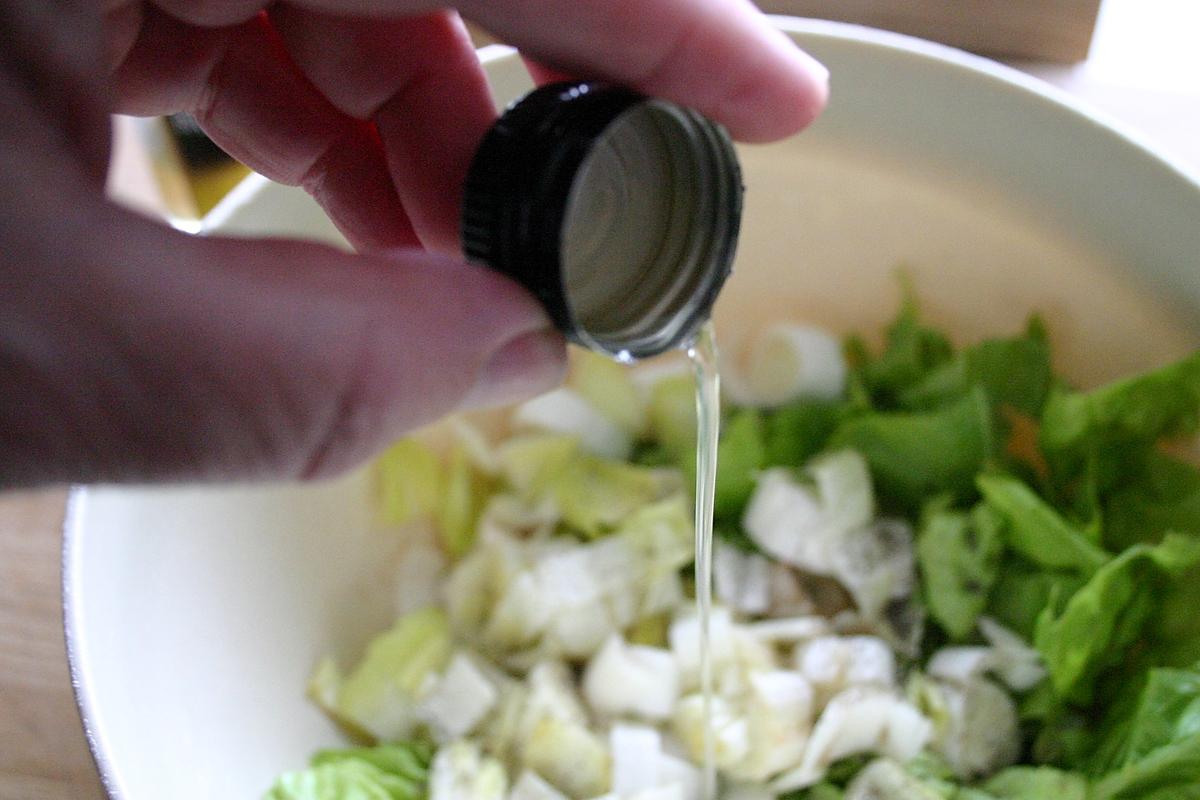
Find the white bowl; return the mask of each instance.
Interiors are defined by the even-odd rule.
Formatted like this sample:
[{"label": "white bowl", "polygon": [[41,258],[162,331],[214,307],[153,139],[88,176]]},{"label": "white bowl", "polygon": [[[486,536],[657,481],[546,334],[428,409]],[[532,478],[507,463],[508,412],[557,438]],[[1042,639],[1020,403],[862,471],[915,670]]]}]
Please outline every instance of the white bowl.
[{"label": "white bowl", "polygon": [[[1200,183],[1054,90],[991,62],[909,38],[843,25],[780,18],[779,25],[830,67],[835,78],[829,111],[810,132],[782,144],[742,149],[748,194],[738,269],[717,306],[718,333],[729,350],[766,319],[803,318],[845,329],[879,330],[896,306],[895,266],[907,265],[930,317],[964,339],[1018,328],[1031,308],[1045,311],[1065,374],[1087,384],[1183,355],[1200,345]],[[395,543],[371,531],[367,481],[362,473],[322,485],[239,488],[86,488],[73,493],[66,533],[64,589],[69,652],[82,715],[104,780],[112,796],[124,800],[256,798],[279,771],[303,765],[313,748],[339,741],[336,732],[302,695],[314,659],[327,651],[348,655],[389,621],[393,590],[386,568]],[[315,204],[299,192],[252,177],[212,214],[207,228],[223,233],[292,235],[334,240],[338,237]],[[518,57],[505,48],[487,48],[482,55],[498,98],[507,101],[529,87]]]}]

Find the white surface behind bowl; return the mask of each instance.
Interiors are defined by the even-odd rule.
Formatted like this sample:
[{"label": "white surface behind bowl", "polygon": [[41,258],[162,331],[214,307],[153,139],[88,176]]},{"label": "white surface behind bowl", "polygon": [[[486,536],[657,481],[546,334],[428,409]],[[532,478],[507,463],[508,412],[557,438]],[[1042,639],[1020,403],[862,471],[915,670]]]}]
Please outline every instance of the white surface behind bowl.
[{"label": "white surface behind bowl", "polygon": [[[737,271],[717,306],[718,329],[728,350],[764,321],[785,316],[874,331],[895,312],[897,262],[907,263],[931,317],[965,338],[1015,329],[1033,307],[1045,311],[1065,369],[1074,379],[1090,383],[1178,356],[1200,345],[1200,186],[1140,146],[1013,71],[944,48],[849,26],[783,20],[779,22],[834,72],[831,109],[809,133],[782,144],[742,150],[749,195]],[[124,800],[256,798],[280,770],[301,766],[313,748],[339,741],[331,726],[302,697],[313,660],[330,650],[348,657],[391,616],[387,566],[395,543],[371,531],[367,480],[361,475],[308,487],[137,489],[91,488],[75,492],[68,520],[65,559],[66,624],[78,695],[101,771],[113,795]],[[299,235],[336,241],[337,235],[314,203],[301,193],[252,178],[209,217],[211,233]],[[500,47],[484,55],[497,96],[507,101],[529,87],[521,65]]]}]

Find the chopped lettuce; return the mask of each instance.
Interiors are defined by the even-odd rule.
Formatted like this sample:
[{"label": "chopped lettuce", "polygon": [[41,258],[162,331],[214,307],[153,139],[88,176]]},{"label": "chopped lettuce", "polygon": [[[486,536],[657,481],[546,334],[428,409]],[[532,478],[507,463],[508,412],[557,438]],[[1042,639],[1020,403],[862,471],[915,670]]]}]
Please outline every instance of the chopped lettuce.
[{"label": "chopped lettuce", "polygon": [[877,489],[885,504],[914,512],[932,496],[947,494],[966,499],[973,494],[974,480],[994,451],[994,438],[991,411],[983,391],[976,389],[961,400],[939,409],[926,412],[870,412],[849,417],[839,424],[829,443],[830,448],[852,448],[862,454],[870,465]]},{"label": "chopped lettuce", "polygon": [[[718,445],[717,466],[714,494],[714,520],[731,523],[739,519],[754,489],[757,474],[765,465],[765,426],[761,412],[751,409],[740,409],[735,411],[722,423]],[[679,457],[686,483],[690,486],[694,484],[696,452],[694,448]]]},{"label": "chopped lettuce", "polygon": [[718,448],[717,471],[714,499],[714,518],[738,520],[753,491],[757,472],[763,468],[765,460],[764,424],[760,415],[752,411],[741,411],[734,413],[724,425]]},{"label": "chopped lettuce", "polygon": [[843,405],[833,401],[801,400],[775,410],[766,417],[764,439],[764,466],[780,466],[799,467],[822,450],[833,433],[843,413]]},{"label": "chopped lettuce", "polygon": [[1142,684],[1129,687],[1113,705],[1099,740],[1086,765],[1092,775],[1100,775],[1093,797],[1099,800],[1152,797],[1162,799],[1196,797],[1200,781],[1200,665],[1185,669],[1151,669]]},{"label": "chopped lettuce", "polygon": [[986,607],[988,595],[997,578],[1004,546],[1002,523],[997,513],[988,506],[981,504],[966,512],[952,510],[943,503],[937,503],[926,509],[917,539],[916,550],[922,581],[923,597],[931,615],[953,639],[964,639],[974,630],[976,621]]},{"label": "chopped lettuce", "polygon": [[535,434],[515,437],[500,447],[499,452],[502,473],[508,483],[529,503],[550,501],[566,527],[586,538],[593,538],[611,531],[626,517],[646,505],[660,499],[678,487],[678,480],[663,471],[640,466],[623,461],[602,458],[582,451],[574,437],[555,434]]},{"label": "chopped lettuce", "polygon": [[498,447],[498,455],[501,474],[510,486],[522,497],[529,498],[545,493],[547,486],[566,464],[577,457],[580,449],[578,438],[567,434],[529,433],[510,437]]},{"label": "chopped lettuce", "polygon": [[374,466],[379,518],[386,524],[403,525],[416,520],[433,517],[441,497],[444,478],[442,465],[432,449],[416,439],[406,438],[395,443],[378,458]]},{"label": "chopped lettuce", "polygon": [[1028,641],[1032,639],[1038,618],[1053,596],[1069,596],[1085,582],[1085,577],[1073,571],[1047,569],[1010,551],[1002,557],[996,582],[987,600],[987,614]]},{"label": "chopped lettuce", "polygon": [[[909,287],[880,354],[853,338],[843,348],[822,332],[788,324],[772,332],[755,357],[743,405],[726,411],[720,438],[715,506],[717,606],[710,624],[715,689],[712,723],[723,795],[733,800],[1200,800],[1200,468],[1167,453],[1161,439],[1200,428],[1200,352],[1162,369],[1082,393],[1055,382],[1046,331],[1035,316],[1023,333],[956,348],[923,322]],[[266,800],[504,800],[530,800],[699,800],[705,721],[699,686],[699,622],[688,610],[694,535],[687,481],[695,476],[695,379],[682,369],[629,371],[607,359],[583,352],[567,387],[524,405],[514,418],[515,433],[496,446],[463,437],[441,457],[418,440],[403,440],[382,457],[376,471],[381,518],[398,526],[421,520],[453,563],[437,594],[369,645],[360,665],[343,675],[332,660],[321,661],[309,687],[312,698],[352,735],[383,742],[427,736],[442,747],[401,743],[317,754],[308,769],[281,776]]]},{"label": "chopped lettuce", "polygon": [[1009,547],[1032,562],[1049,569],[1070,569],[1089,575],[1109,560],[1109,555],[1084,533],[1066,520],[1024,483],[1008,476],[986,474],[978,476],[977,483],[987,505],[1006,521],[1005,530]]},{"label": "chopped lettuce", "polygon": [[1099,742],[1087,765],[1090,772],[1096,775],[1126,770],[1151,754],[1163,748],[1170,748],[1185,740],[1200,735],[1200,665],[1185,669],[1158,668],[1150,670],[1143,685],[1130,686],[1113,706]]},{"label": "chopped lettuce", "polygon": [[508,781],[504,767],[495,759],[484,754],[477,745],[467,740],[458,740],[440,748],[435,755],[430,766],[428,800],[504,800]]},{"label": "chopped lettuce", "polygon": [[1058,388],[1051,393],[1044,411],[1040,433],[1041,444],[1049,461],[1061,478],[1067,478],[1080,472],[1090,457],[1100,458],[1103,482],[1111,480],[1131,449],[1145,448],[1164,436],[1194,432],[1200,424],[1200,350],[1182,360],[1150,372],[1119,380],[1087,392],[1074,392]]},{"label": "chopped lettuce", "polygon": [[643,433],[647,424],[647,411],[628,370],[622,365],[610,358],[588,350],[576,350],[569,380],[569,384],[591,405],[630,436],[637,437]]},{"label": "chopped lettuce", "polygon": [[1049,798],[1056,800],[1089,800],[1088,783],[1085,778],[1077,774],[1044,767],[1013,766],[1000,771],[982,784],[981,790],[997,800],[1045,800]]},{"label": "chopped lettuce", "polygon": [[1007,405],[1030,416],[1039,416],[1051,384],[1050,352],[1044,329],[1038,317],[1030,319],[1026,334],[1018,337],[985,340],[965,349],[952,359],[926,374],[923,378],[900,393],[899,401],[902,406],[912,409],[934,408],[965,395],[975,386],[981,386],[993,403]]},{"label": "chopped lettuce", "polygon": [[433,752],[432,747],[422,742],[403,742],[379,745],[375,747],[320,751],[312,759],[309,769],[283,774],[265,795],[264,800],[388,800],[426,800],[429,767]]},{"label": "chopped lettuce", "polygon": [[903,392],[923,379],[932,371],[951,359],[953,355],[953,348],[945,335],[922,324],[915,295],[908,281],[902,276],[903,299],[899,315],[886,332],[886,348],[877,358],[870,358],[862,342],[852,340],[847,347],[855,364],[857,377],[878,404],[884,407],[893,407]]},{"label": "chopped lettuce", "polygon": [[1038,618],[1034,635],[1034,644],[1043,656],[1055,689],[1063,697],[1085,703],[1092,699],[1096,679],[1102,670],[1126,658],[1125,649],[1137,640],[1143,626],[1155,611],[1159,593],[1176,577],[1200,561],[1200,541],[1170,533],[1156,546],[1138,545],[1130,548],[1098,569],[1085,585],[1068,598],[1051,597],[1050,603]]},{"label": "chopped lettuce", "polygon": [[338,714],[383,741],[406,738],[411,735],[417,723],[417,700],[426,680],[442,669],[450,659],[452,649],[449,623],[442,610],[425,608],[401,617],[390,630],[380,635],[369,644],[361,663],[344,678],[337,692],[335,708]]},{"label": "chopped lettuce", "polygon": [[631,454],[634,436],[622,428],[573,389],[562,387],[551,391],[523,403],[512,412],[512,424],[518,428],[570,435],[576,437],[584,449],[599,456],[615,459],[625,459]]},{"label": "chopped lettuce", "polygon": [[657,441],[677,459],[694,450],[697,436],[695,398],[695,378],[689,373],[672,375],[659,380],[650,388],[648,410],[650,432]]},{"label": "chopped lettuce", "polygon": [[567,462],[550,481],[547,490],[561,514],[563,523],[586,538],[594,538],[611,531],[629,516],[647,505],[660,499],[674,486],[661,472],[620,461],[614,461],[582,454]]},{"label": "chopped lettuce", "polygon": [[1149,452],[1141,460],[1128,480],[1107,495],[1104,508],[1104,541],[1108,548],[1118,550],[1140,542],[1155,542],[1165,531],[1172,530],[1200,536],[1200,468],[1156,452]]},{"label": "chopped lettuce", "polygon": [[436,511],[438,526],[444,549],[452,558],[464,556],[474,543],[478,519],[489,493],[488,480],[475,469],[464,447],[460,445],[452,449],[446,469],[442,495]]}]

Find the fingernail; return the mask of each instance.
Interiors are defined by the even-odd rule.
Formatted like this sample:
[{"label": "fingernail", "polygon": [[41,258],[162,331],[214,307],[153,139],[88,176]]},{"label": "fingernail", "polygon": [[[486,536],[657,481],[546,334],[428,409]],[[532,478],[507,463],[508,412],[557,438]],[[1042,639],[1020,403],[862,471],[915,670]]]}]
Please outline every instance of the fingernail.
[{"label": "fingernail", "polygon": [[477,374],[475,383],[465,396],[460,408],[464,410],[485,408],[523,400],[554,387],[562,380],[565,372],[565,344],[561,334],[552,329],[543,329],[523,334],[507,342],[487,359]]}]

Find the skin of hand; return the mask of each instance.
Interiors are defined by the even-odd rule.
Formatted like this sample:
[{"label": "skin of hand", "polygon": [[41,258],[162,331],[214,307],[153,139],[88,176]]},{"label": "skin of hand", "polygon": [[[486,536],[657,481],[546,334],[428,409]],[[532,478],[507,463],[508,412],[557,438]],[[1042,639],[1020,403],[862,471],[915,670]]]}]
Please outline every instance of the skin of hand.
[{"label": "skin of hand", "polygon": [[[598,76],[699,109],[745,141],[767,141],[798,132],[820,112],[827,96],[827,72],[770,27],[746,0],[465,0],[454,11],[423,0],[157,0],[11,0],[0,5],[0,349],[0,487],[73,482],[313,478],[344,472],[405,432],[450,412],[514,401],[553,386],[564,371],[564,343],[533,298],[501,275],[462,262],[456,233],[462,181],[475,148],[495,116],[485,79],[459,15],[474,20],[543,65],[534,73]],[[316,198],[358,252],[353,255],[308,242],[187,236],[112,205],[104,197],[112,112],[148,115],[190,111],[213,139],[235,157],[273,180],[301,186]]]}]

